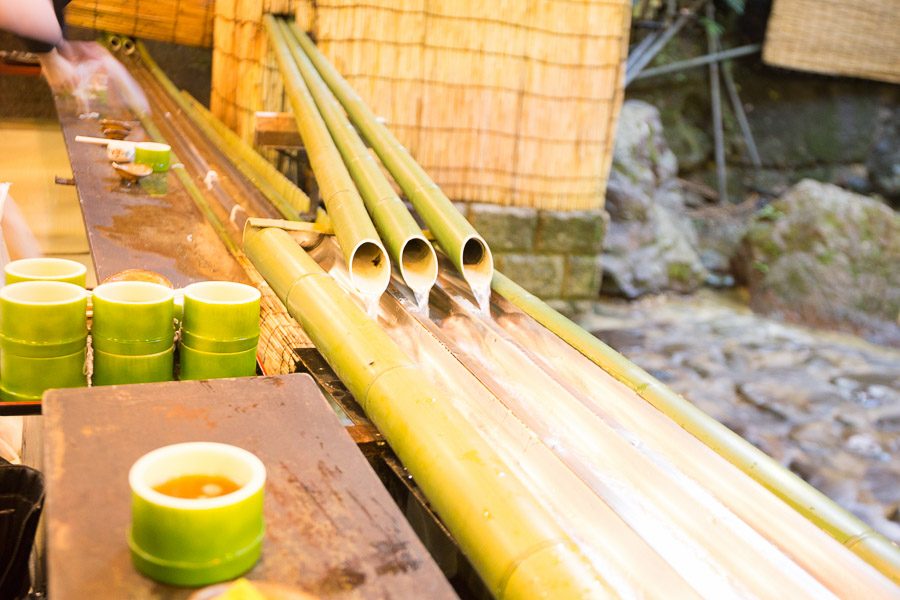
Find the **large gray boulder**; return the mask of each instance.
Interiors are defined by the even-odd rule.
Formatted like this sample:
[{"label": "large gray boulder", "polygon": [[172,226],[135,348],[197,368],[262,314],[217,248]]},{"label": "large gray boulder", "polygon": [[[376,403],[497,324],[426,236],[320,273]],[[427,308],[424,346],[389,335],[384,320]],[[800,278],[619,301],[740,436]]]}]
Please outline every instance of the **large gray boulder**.
[{"label": "large gray boulder", "polygon": [[601,260],[604,273],[602,290],[606,293],[633,298],[645,294],[669,290],[689,292],[702,285],[709,276],[697,251],[697,238],[691,221],[684,216],[684,194],[675,178],[678,168],[677,160],[665,141],[658,110],[646,102],[630,100],[623,105],[617,130],[612,169],[607,188],[606,205],[611,221],[604,243],[604,253]]},{"label": "large gray boulder", "polygon": [[895,345],[900,343],[900,216],[885,204],[864,196],[848,192],[836,186],[804,179],[778,199],[756,214],[733,261],[736,275],[748,286],[752,307],[760,312],[777,314],[790,320],[854,331],[874,341]]}]

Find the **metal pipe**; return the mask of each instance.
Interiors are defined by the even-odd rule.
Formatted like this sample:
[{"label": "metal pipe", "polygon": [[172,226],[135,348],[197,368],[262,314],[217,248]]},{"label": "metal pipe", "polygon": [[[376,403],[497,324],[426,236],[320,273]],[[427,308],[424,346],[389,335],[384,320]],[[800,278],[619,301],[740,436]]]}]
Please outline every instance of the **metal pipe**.
[{"label": "metal pipe", "polygon": [[895,583],[900,584],[900,548],[748,442],[674,392],[645,371],[500,273],[496,273],[492,283],[493,290],[566,342],[697,438],[877,569]]},{"label": "metal pipe", "polygon": [[368,317],[328,274],[282,229],[246,229],[243,250],[306,331],[318,349],[393,448],[496,598],[596,598],[612,596],[612,590],[594,569],[588,559],[517,476],[497,476],[511,471],[486,438],[481,437],[453,406],[449,390],[437,389],[374,320]]},{"label": "metal pipe", "polygon": [[346,111],[350,119],[390,172],[437,241],[467,282],[480,304],[484,304],[489,293],[490,282],[494,272],[492,255],[486,242],[459,212],[448,198],[389,130],[381,123],[358,95],[321,53],[306,34],[297,30],[296,39],[319,73]]},{"label": "metal pipe", "polygon": [[[715,157],[718,193],[719,193],[719,202],[728,202],[728,197],[726,165],[720,83],[719,74],[719,64],[715,62],[710,62],[709,69],[710,95],[711,99]],[[708,27],[707,32],[708,49],[710,53],[715,53],[718,49],[718,34]],[[706,17],[711,22],[715,22],[715,8],[713,3],[708,3],[706,7]]]},{"label": "metal pipe", "polygon": [[371,301],[381,296],[389,284],[391,271],[386,251],[367,213],[361,198],[288,48],[287,32],[272,15],[266,15],[265,22],[271,44],[283,78],[285,91],[292,107],[294,116],[319,186],[321,196],[333,223],[336,235],[348,265],[353,283],[362,296]]},{"label": "metal pipe", "polygon": [[180,92],[155,62],[142,42],[137,42],[137,51],[143,63],[180,109],[232,163],[266,197],[285,219],[298,220],[301,214],[306,213],[310,210],[311,204],[309,197],[291,182],[268,161],[210,113],[188,94]]},{"label": "metal pipe", "polygon": [[644,70],[633,78],[633,80],[643,79],[686,70],[707,65],[713,62],[721,62],[726,60],[758,53],[761,47],[759,44],[750,44],[693,58],[664,65]]},{"label": "metal pipe", "polygon": [[[289,44],[290,51],[309,89],[378,230],[404,280],[418,299],[427,302],[428,293],[438,276],[438,265],[435,251],[422,232],[351,124],[343,110],[306,55],[297,44]],[[297,27],[292,24],[290,29],[296,40],[299,33]]]},{"label": "metal pipe", "polygon": [[722,67],[722,74],[728,96],[743,136],[748,154],[752,164],[758,169],[762,167],[762,162],[746,114],[743,107],[731,69],[731,62],[723,62]]},{"label": "metal pipe", "polygon": [[667,44],[689,21],[693,17],[695,12],[706,0],[701,0],[689,9],[683,11],[679,17],[666,29],[662,32],[649,48],[646,49],[633,63],[630,68],[626,69],[624,86],[627,87],[637,76],[658,54]]}]

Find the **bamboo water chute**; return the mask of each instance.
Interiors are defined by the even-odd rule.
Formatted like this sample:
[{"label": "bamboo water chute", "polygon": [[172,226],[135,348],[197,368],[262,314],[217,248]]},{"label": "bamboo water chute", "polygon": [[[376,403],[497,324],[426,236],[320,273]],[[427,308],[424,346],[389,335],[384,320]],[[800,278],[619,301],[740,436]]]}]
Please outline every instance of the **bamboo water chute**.
[{"label": "bamboo water chute", "polygon": [[230,161],[269,201],[281,214],[286,219],[296,220],[311,210],[311,204],[309,197],[289,180],[269,162],[219,121],[198,102],[185,92],[179,91],[154,61],[142,43],[138,42],[137,51],[143,63],[167,93],[169,97],[203,133]]},{"label": "bamboo water chute", "polygon": [[425,237],[347,118],[341,106],[334,97],[304,52],[296,44],[289,44],[289,48],[302,75],[365,203],[368,210],[404,281],[413,291],[416,296],[426,302],[429,291],[436,281],[438,273],[437,257],[431,245]]},{"label": "bamboo water chute", "polygon": [[419,165],[391,132],[381,123],[357,94],[318,50],[306,34],[291,23],[290,28],[294,39],[300,46],[346,111],[350,119],[390,172],[442,248],[470,286],[481,303],[488,291],[494,270],[491,252],[485,241],[454,206],[440,188]]},{"label": "bamboo water chute", "polygon": [[[710,447],[763,484],[789,504],[895,581],[898,576],[897,548],[810,486],[775,463],[748,443],[710,419],[697,417],[698,410],[673,394],[647,375],[638,373],[635,366],[623,358],[618,362],[599,350],[602,344],[575,326],[570,326],[584,337],[591,337],[590,346],[559,324],[563,318],[506,279],[499,274],[493,278],[495,290],[515,304],[521,302],[522,308],[563,339],[572,344],[590,358],[637,391],[639,395],[664,412]],[[406,181],[422,182],[414,174],[425,174],[410,156],[401,149],[384,126],[378,122],[360,99],[316,50],[311,41],[295,27],[292,33],[347,111],[351,118],[410,197],[419,188],[402,186],[404,175],[411,175]],[[432,210],[456,213],[455,208],[448,202]],[[644,383],[636,384],[622,375],[622,365],[628,365],[627,374]],[[450,242],[457,244],[464,233],[455,231],[456,239]],[[391,149],[400,152],[392,154]]]},{"label": "bamboo water chute", "polygon": [[332,221],[351,273],[354,285],[370,300],[379,297],[389,285],[391,267],[386,251],[367,213],[362,199],[351,177],[290,51],[287,40],[288,32],[282,24],[269,14],[265,22],[284,82],[286,92],[320,190],[320,194]]},{"label": "bamboo water chute", "polygon": [[472,435],[465,419],[453,409],[445,391],[438,390],[421,374],[420,370],[285,231],[273,228],[246,231],[244,250],[284,303],[398,455],[496,598],[552,597],[557,598],[607,598],[612,592],[569,536],[564,533],[521,481],[512,477],[497,477],[508,469],[487,441]]}]

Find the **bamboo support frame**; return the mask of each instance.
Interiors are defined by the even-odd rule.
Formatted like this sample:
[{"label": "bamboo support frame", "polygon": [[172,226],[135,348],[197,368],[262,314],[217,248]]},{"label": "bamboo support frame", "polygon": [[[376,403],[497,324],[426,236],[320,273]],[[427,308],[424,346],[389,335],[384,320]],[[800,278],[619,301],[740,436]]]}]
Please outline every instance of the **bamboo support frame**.
[{"label": "bamboo support frame", "polygon": [[493,290],[566,342],[719,454],[896,583],[900,585],[900,549],[893,543],[745,440],[677,394],[629,360],[501,274],[496,273],[492,283]]},{"label": "bamboo support frame", "polygon": [[446,391],[437,389],[390,338],[284,230],[248,228],[243,239],[246,254],[310,336],[316,346],[403,462],[496,598],[568,598],[609,597],[611,590],[578,548],[517,477],[496,475],[509,470],[488,441],[473,432],[472,426],[452,406]]},{"label": "bamboo support frame", "polygon": [[[418,298],[426,298],[438,275],[437,257],[433,249],[373,157],[347,118],[343,110],[304,52],[295,44],[290,44],[289,48],[319,110],[380,234],[401,274],[404,281],[414,292]],[[292,35],[298,34],[295,25],[291,27]]]},{"label": "bamboo support frame", "polygon": [[266,15],[265,23],[297,125],[320,189],[322,200],[327,209],[350,272],[354,285],[362,295],[370,299],[379,297],[387,288],[390,280],[390,266],[385,249],[367,213],[362,199],[301,75],[288,47],[288,33],[285,27],[271,15]]},{"label": "bamboo support frame", "polygon": [[494,271],[492,254],[486,242],[459,212],[448,198],[389,130],[376,117],[370,109],[316,47],[307,35],[292,24],[293,36],[346,111],[350,119],[390,172],[444,251],[474,291],[488,289]]}]

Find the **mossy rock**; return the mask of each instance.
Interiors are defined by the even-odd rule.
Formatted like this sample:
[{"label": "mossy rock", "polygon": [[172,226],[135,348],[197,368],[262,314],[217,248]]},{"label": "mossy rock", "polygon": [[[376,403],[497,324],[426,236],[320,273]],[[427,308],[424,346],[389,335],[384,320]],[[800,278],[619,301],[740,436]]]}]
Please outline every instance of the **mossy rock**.
[{"label": "mossy rock", "polygon": [[900,216],[881,202],[830,185],[804,179],[780,198],[756,214],[742,241],[734,261],[735,271],[748,286],[752,305],[763,312],[780,314],[809,323],[856,331],[874,339],[886,340],[900,334],[897,324],[900,303]]}]

